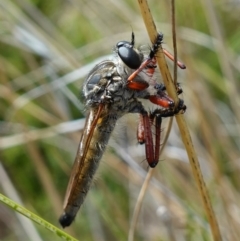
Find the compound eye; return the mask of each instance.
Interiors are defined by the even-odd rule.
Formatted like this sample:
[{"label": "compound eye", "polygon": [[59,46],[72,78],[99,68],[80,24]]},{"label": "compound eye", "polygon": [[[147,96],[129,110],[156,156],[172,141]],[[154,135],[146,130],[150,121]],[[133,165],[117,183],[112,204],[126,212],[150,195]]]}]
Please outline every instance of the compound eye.
[{"label": "compound eye", "polygon": [[126,46],[129,46],[131,48],[132,47],[130,42],[126,41],[122,41],[118,42],[116,46],[118,50],[120,47]]},{"label": "compound eye", "polygon": [[120,41],[122,42],[118,42],[116,46],[118,50],[118,54],[121,59],[128,67],[132,69],[136,69],[140,67],[141,63],[141,59],[139,54],[134,50],[132,44],[126,41]]}]

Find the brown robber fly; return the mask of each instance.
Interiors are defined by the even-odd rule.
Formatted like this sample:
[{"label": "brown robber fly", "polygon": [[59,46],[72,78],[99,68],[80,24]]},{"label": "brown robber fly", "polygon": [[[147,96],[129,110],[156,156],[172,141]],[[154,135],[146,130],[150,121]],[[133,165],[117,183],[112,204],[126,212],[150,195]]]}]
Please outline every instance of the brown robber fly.
[{"label": "brown robber fly", "polygon": [[[60,224],[64,227],[71,225],[88,192],[102,156],[115,125],[118,119],[122,116],[128,113],[138,113],[140,116],[137,132],[137,136],[139,144],[145,144],[146,158],[150,167],[154,168],[158,163],[160,148],[160,143],[161,123],[162,117],[168,117],[187,110],[181,98],[176,107],[174,101],[166,94],[164,85],[156,83],[156,78],[154,74],[156,67],[156,61],[155,57],[159,47],[163,39],[163,34],[159,33],[148,54],[144,54],[141,48],[135,48],[135,40],[133,32],[131,42],[125,41],[121,41],[117,43],[114,51],[115,53],[111,60],[105,60],[96,65],[91,71],[84,82],[83,93],[88,111],[88,115],[86,121],[78,148],[67,189],[64,205],[64,211],[59,220]],[[140,100],[141,99],[147,99],[160,107],[149,113],[145,109]],[[153,141],[152,132],[152,126],[156,127],[155,141]],[[165,54],[173,60],[172,56],[164,49]],[[183,64],[178,62],[179,68],[186,68]],[[177,86],[179,95],[182,90]]]}]

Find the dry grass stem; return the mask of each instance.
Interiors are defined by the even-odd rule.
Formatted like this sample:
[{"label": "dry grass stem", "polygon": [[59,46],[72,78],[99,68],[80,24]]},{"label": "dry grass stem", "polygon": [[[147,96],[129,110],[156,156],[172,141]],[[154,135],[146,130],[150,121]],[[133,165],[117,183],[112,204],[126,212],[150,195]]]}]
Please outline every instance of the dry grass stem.
[{"label": "dry grass stem", "polygon": [[[176,120],[181,134],[182,140],[185,146],[187,152],[193,175],[197,184],[198,189],[204,205],[205,211],[208,217],[213,236],[215,241],[219,241],[222,240],[218,225],[210,200],[206,187],[202,174],[197,156],[194,148],[192,142],[190,134],[185,120],[184,115],[176,115]],[[175,87],[173,83],[172,78],[167,66],[164,55],[161,48],[157,57],[158,65],[160,69],[162,77],[167,90],[170,96],[174,99],[175,103],[178,103],[178,99]],[[147,1],[143,0],[138,0],[139,4],[145,25],[150,38],[152,43],[155,41],[157,34],[157,30],[148,5]]]}]

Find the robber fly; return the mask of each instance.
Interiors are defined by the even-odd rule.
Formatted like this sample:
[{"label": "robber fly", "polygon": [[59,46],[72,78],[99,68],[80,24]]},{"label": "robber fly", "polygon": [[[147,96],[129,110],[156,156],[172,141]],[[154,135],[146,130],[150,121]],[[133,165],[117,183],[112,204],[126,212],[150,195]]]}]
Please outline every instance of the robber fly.
[{"label": "robber fly", "polygon": [[[112,60],[105,60],[96,65],[91,71],[84,82],[83,89],[83,93],[88,111],[89,111],[78,148],[77,153],[68,186],[64,204],[64,211],[59,220],[60,224],[64,227],[69,226],[74,219],[87,194],[100,161],[111,134],[118,119],[125,114],[130,113],[138,113],[140,117],[137,133],[138,142],[142,144],[145,142],[146,156],[149,166],[153,168],[157,165],[159,157],[161,124],[161,118],[175,115],[181,111],[184,112],[186,107],[181,99],[176,107],[174,102],[165,92],[165,85],[157,83],[154,74],[156,66],[156,61],[155,57],[159,47],[163,39],[163,35],[159,33],[147,56],[141,49],[135,48],[135,40],[133,32],[131,42],[125,41],[121,41],[116,44],[115,50],[115,54]],[[140,101],[140,99],[146,99],[163,108],[158,108],[149,114]],[[151,129],[154,121],[156,130],[155,141],[155,146],[153,141]],[[178,61],[178,65],[182,68],[186,67]],[[178,88],[179,94],[182,90]]]}]

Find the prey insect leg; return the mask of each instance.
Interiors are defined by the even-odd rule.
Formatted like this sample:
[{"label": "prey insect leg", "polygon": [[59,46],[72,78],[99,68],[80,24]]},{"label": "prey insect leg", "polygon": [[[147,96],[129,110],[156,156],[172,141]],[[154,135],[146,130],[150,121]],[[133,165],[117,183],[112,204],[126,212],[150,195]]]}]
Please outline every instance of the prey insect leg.
[{"label": "prey insect leg", "polygon": [[154,72],[156,67],[156,61],[155,56],[161,43],[162,43],[163,36],[160,32],[157,36],[156,40],[151,49],[148,58],[144,61],[143,61],[139,68],[130,75],[128,79],[129,84],[136,81],[134,81],[135,78],[143,69],[148,68],[149,74],[153,75]]},{"label": "prey insect leg", "polygon": [[[174,56],[166,50],[164,49],[163,48],[163,52],[165,55],[166,56],[171,60],[174,61]],[[179,68],[183,69],[187,69],[186,68],[185,64],[184,64],[181,62],[177,60],[177,64]]]},{"label": "prey insect leg", "polygon": [[[148,57],[145,61],[143,61],[139,68],[130,75],[128,79],[129,83],[129,85],[133,82],[136,77],[143,69],[147,68],[150,75],[153,75],[156,67],[156,59],[155,57],[159,48],[159,47],[162,43],[163,39],[163,34],[159,32],[154,43],[153,44]],[[170,60],[174,61],[174,56],[167,51],[168,50],[163,49],[163,52]],[[186,67],[182,62],[178,61],[177,60],[177,64],[181,69],[185,69]]]}]

